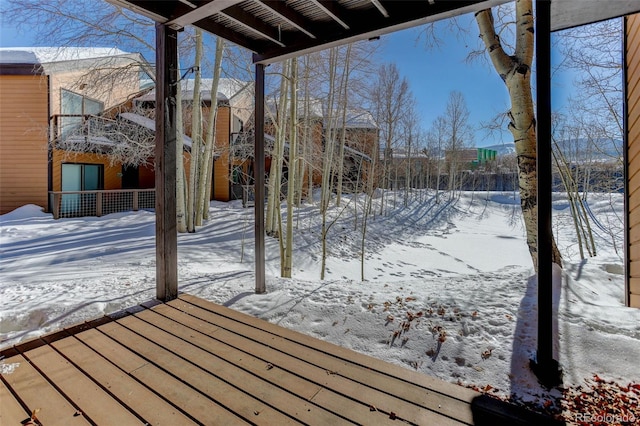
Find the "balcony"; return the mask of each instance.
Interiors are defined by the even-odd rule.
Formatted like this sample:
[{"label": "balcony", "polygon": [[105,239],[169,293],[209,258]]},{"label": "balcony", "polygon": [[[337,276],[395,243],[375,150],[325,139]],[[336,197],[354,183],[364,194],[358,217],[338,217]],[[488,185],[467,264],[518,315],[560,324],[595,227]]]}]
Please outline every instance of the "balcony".
[{"label": "balcony", "polygon": [[121,190],[103,190],[81,191],[49,191],[49,200],[54,219],[75,217],[94,216],[101,216],[113,213],[129,211],[148,210],[153,210],[155,207],[155,189],[125,189]]}]

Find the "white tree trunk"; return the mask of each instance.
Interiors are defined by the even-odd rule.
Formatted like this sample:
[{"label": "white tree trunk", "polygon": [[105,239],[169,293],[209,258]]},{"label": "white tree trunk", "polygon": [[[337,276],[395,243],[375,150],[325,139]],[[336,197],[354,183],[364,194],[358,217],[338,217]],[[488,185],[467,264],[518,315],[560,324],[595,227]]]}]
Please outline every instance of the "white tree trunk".
[{"label": "white tree trunk", "polygon": [[[536,128],[532,95],[530,83],[534,44],[534,20],[532,0],[516,0],[516,44],[514,54],[510,56],[505,53],[495,28],[493,15],[490,9],[484,10],[475,15],[480,30],[480,34],[494,67],[505,83],[509,93],[511,104],[509,129],[514,138],[518,162],[518,175],[522,210],[527,234],[527,242],[534,267],[538,270],[537,257],[538,246],[537,235],[537,219],[538,215],[536,159]],[[561,256],[552,237],[552,257],[554,263],[561,265]]]},{"label": "white tree trunk", "polygon": [[335,142],[333,128],[333,112],[335,83],[337,63],[337,48],[330,49],[329,70],[329,93],[327,111],[327,121],[328,123],[325,136],[325,151],[323,161],[322,184],[322,189],[320,205],[321,221],[321,242],[322,246],[321,265],[321,274],[320,279],[324,281],[325,273],[327,252],[326,247],[326,243],[327,233],[329,228],[327,222],[327,212],[331,195],[331,178],[334,148]]},{"label": "white tree trunk", "polygon": [[341,101],[342,111],[342,120],[341,137],[337,164],[338,168],[336,175],[337,175],[336,202],[336,206],[340,206],[344,176],[344,151],[346,136],[346,123],[348,104],[348,91],[350,59],[351,55],[352,44],[348,44],[345,59],[345,67],[342,82],[342,97]]},{"label": "white tree trunk", "polygon": [[285,138],[285,131],[287,120],[286,114],[288,102],[288,82],[286,77],[289,73],[289,60],[283,64],[283,69],[280,86],[278,109],[276,120],[274,124],[276,131],[275,143],[272,155],[271,167],[269,175],[267,209],[265,230],[268,235],[279,237],[279,228],[278,219],[280,208],[280,192],[282,176],[282,168],[284,152]]},{"label": "white tree trunk", "polygon": [[292,58],[290,67],[291,71],[290,87],[291,91],[290,123],[289,152],[287,203],[286,237],[282,273],[282,277],[291,278],[292,274],[293,231],[293,206],[296,198],[295,196],[297,164],[297,109],[298,63],[297,58]]},{"label": "white tree trunk", "polygon": [[210,90],[211,96],[211,103],[207,125],[204,150],[201,170],[199,182],[198,211],[198,216],[204,219],[208,219],[209,211],[208,205],[209,205],[212,183],[213,156],[215,148],[216,137],[215,139],[217,114],[217,96],[222,64],[222,60],[224,49],[224,39],[218,37],[216,41],[216,48],[213,79]]},{"label": "white tree trunk", "polygon": [[196,40],[195,69],[192,109],[192,133],[191,137],[192,141],[190,169],[189,192],[188,200],[189,204],[187,222],[187,227],[189,232],[195,232],[195,227],[197,223],[197,189],[199,185],[199,173],[201,157],[202,139],[202,112],[200,100],[200,93],[201,75],[200,66],[202,54],[202,30],[196,29],[195,36]]},{"label": "white tree trunk", "polygon": [[182,95],[180,85],[176,93],[176,131],[177,135],[176,144],[176,199],[177,225],[177,232],[182,233],[187,233],[187,223],[186,219],[187,215],[187,192],[186,175],[184,165],[184,133],[182,117]]}]

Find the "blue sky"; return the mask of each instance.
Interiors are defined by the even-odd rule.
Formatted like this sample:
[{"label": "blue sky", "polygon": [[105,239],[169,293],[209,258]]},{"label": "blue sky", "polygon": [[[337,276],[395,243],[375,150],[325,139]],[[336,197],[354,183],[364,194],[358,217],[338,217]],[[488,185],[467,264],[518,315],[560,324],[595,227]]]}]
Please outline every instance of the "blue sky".
[{"label": "blue sky", "polygon": [[[428,128],[436,117],[444,113],[450,93],[455,90],[462,92],[470,112],[470,124],[475,127],[479,127],[481,122],[489,121],[498,114],[507,110],[509,106],[508,94],[502,80],[486,61],[478,61],[470,64],[465,62],[470,49],[453,36],[447,38],[444,44],[438,48],[426,48],[424,40],[418,40],[419,30],[411,29],[388,35],[383,37],[383,56],[386,60],[397,64],[401,73],[407,78],[418,104],[419,112],[423,119],[424,126]],[[488,136],[484,130],[477,130],[475,143],[479,146],[511,141],[510,133],[505,132],[501,135]]]},{"label": "blue sky", "polygon": [[[483,146],[511,142],[512,138],[508,131],[488,135],[486,131],[480,129],[481,123],[489,121],[498,114],[507,110],[509,106],[509,98],[504,84],[487,61],[478,60],[470,64],[464,61],[471,49],[466,45],[468,40],[460,39],[454,34],[445,34],[444,44],[438,48],[427,49],[423,40],[418,39],[419,29],[410,29],[381,37],[381,56],[383,60],[396,63],[402,75],[406,77],[417,100],[419,113],[422,119],[424,129],[428,129],[435,117],[443,113],[451,90],[457,90],[463,93],[470,112],[470,124],[477,129],[475,133],[475,146]],[[28,28],[17,29],[3,23],[0,29],[0,47],[20,47],[36,45],[29,35]],[[553,94],[554,106],[562,106],[570,90],[570,76],[554,76]],[[470,30],[469,38],[475,38],[478,32],[470,16],[464,16],[462,21]]]},{"label": "blue sky", "polygon": [[[382,56],[388,61],[397,63],[401,72],[409,81],[412,90],[418,102],[418,106],[424,124],[427,129],[436,117],[444,112],[450,92],[456,90],[463,93],[470,112],[470,124],[476,128],[475,141],[476,146],[484,146],[512,142],[512,135],[506,130],[497,134],[489,134],[481,128],[481,123],[491,121],[495,116],[508,110],[510,103],[506,87],[488,60],[478,59],[470,63],[465,62],[472,48],[469,44],[475,44],[478,31],[471,14],[460,18],[462,27],[470,29],[466,38],[444,33],[444,44],[437,48],[426,48],[424,39],[419,39],[420,29],[410,29],[383,36]],[[572,89],[572,76],[566,73],[555,73],[552,85],[553,108],[563,108]],[[561,59],[556,51],[552,51],[552,61]]]}]

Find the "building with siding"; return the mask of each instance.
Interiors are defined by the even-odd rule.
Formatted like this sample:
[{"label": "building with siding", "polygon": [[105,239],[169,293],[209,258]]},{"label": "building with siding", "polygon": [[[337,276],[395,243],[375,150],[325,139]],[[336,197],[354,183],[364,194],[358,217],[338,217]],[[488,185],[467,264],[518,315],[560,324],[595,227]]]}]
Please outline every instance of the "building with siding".
[{"label": "building with siding", "polygon": [[26,204],[35,204],[46,207],[48,192],[48,168],[47,131],[50,113],[49,96],[50,79],[44,72],[36,56],[32,53],[24,52],[9,59],[0,50],[0,125],[0,215]]},{"label": "building with siding", "polygon": [[626,128],[627,148],[627,198],[626,202],[627,208],[627,257],[627,302],[629,306],[640,308],[640,14],[636,14],[625,17],[625,41],[624,46],[626,85],[625,89],[627,114]]},{"label": "building with siding", "polygon": [[126,101],[132,94],[141,91],[140,78],[149,68],[142,55],[111,48],[83,48],[78,47],[56,48],[38,47],[34,48],[0,48],[0,215],[26,204],[35,204],[49,210],[49,191],[122,189],[122,165],[112,163],[103,152],[73,152],[57,148],[53,141],[58,140],[61,134],[79,126],[86,115],[98,115],[111,108]]},{"label": "building with siding", "polygon": [[[253,83],[229,78],[221,78],[218,85],[218,91],[216,99],[218,109],[216,115],[214,161],[212,171],[212,187],[211,200],[226,201],[242,197],[234,188],[235,184],[233,171],[234,163],[232,156],[232,142],[244,129],[247,123],[252,119],[253,111]],[[191,136],[191,112],[193,108],[194,90],[194,79],[183,80],[181,84],[185,135]],[[212,100],[210,88],[213,80],[204,78],[201,82],[200,96],[202,108],[203,129],[206,129],[208,119],[211,110]],[[155,91],[151,90],[147,93],[134,99],[134,103],[143,110],[147,110],[146,115],[153,116],[153,111],[155,107]],[[189,152],[185,152],[185,162],[189,161],[190,156]]]},{"label": "building with siding", "polygon": [[[105,48],[2,48],[0,52],[0,215],[26,204],[35,204],[49,211],[53,209],[51,192],[131,189],[152,189],[156,183],[152,157],[138,165],[122,164],[109,156],[109,144],[118,143],[92,130],[101,121],[132,121],[146,132],[146,137],[154,137],[155,125],[152,119],[155,96],[149,76],[149,66],[141,55]],[[232,198],[230,143],[231,135],[240,133],[253,112],[253,83],[222,78],[217,96],[218,110],[216,117],[216,156],[213,169],[212,199],[227,201]],[[185,127],[187,136],[191,134],[190,111],[193,98],[193,80],[185,80],[182,93],[186,114]],[[208,117],[211,104],[210,79],[202,79],[203,117]],[[186,168],[191,156],[187,147],[184,157]],[[106,78],[107,71],[114,74]]]}]

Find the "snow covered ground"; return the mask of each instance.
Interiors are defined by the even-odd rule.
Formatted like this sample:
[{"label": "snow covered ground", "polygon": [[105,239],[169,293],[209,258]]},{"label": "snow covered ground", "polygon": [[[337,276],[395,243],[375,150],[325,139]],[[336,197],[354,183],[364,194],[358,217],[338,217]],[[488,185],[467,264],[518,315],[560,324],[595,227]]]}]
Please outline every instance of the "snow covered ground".
[{"label": "snow covered ground", "polygon": [[[387,209],[368,221],[364,271],[365,281],[361,281],[361,217],[363,197],[347,199],[330,213],[336,220],[330,231],[326,281],[320,281],[320,218],[316,205],[307,204],[297,210],[293,279],[279,279],[278,242],[267,237],[267,294],[253,295],[253,211],[242,208],[240,202],[211,203],[210,221],[193,234],[179,235],[179,270],[180,290],[267,320],[439,378],[525,401],[561,394],[556,390],[549,394],[540,387],[527,366],[536,349],[536,281],[528,252],[519,203],[511,193],[464,193],[455,201],[442,194],[437,204],[433,192],[415,192],[405,206],[402,193],[386,194]],[[155,290],[154,216],[151,212],[121,213],[103,217],[54,220],[37,206],[26,206],[0,217],[0,348],[154,298]],[[640,382],[640,310],[624,307],[622,244],[622,195],[591,194],[589,198],[598,255],[581,262],[568,206],[561,194],[554,199],[554,231],[564,258],[564,270],[556,270],[555,283],[557,299],[559,340],[556,344],[566,386],[583,384],[594,375],[621,383]],[[354,207],[357,206],[358,222],[354,224]],[[374,209],[379,210],[380,197],[374,201]]]}]

